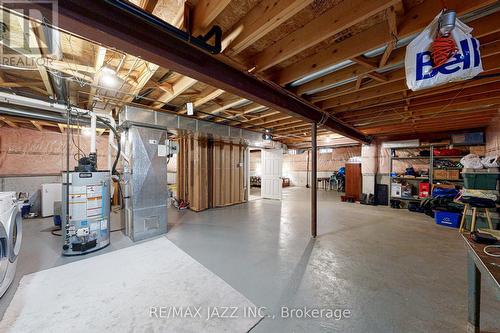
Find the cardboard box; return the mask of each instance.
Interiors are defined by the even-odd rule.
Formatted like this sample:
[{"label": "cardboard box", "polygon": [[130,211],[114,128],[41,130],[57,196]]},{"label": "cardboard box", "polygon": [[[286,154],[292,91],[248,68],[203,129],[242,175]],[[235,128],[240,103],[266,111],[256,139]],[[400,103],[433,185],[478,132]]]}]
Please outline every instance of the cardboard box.
[{"label": "cardboard box", "polygon": [[446,179],[452,180],[456,180],[460,179],[460,171],[458,170],[447,170],[447,177]]},{"label": "cardboard box", "polygon": [[397,198],[401,198],[402,190],[402,185],[400,184],[395,183],[391,184],[391,197]]},{"label": "cardboard box", "polygon": [[455,185],[453,184],[434,184],[432,185],[432,189],[431,194],[432,192],[435,188],[454,189],[455,187]]},{"label": "cardboard box", "polygon": [[484,146],[471,146],[469,150],[470,154],[475,154],[481,156],[485,156],[486,154],[486,147]]},{"label": "cardboard box", "polygon": [[434,179],[439,180],[448,179],[448,170],[437,169],[433,171],[433,177]]}]

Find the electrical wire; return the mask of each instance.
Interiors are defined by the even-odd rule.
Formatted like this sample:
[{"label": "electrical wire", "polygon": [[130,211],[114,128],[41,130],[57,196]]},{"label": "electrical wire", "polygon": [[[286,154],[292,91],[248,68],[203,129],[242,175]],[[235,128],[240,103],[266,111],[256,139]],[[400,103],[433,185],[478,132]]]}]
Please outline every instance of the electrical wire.
[{"label": "electrical wire", "polygon": [[63,230],[60,228],[54,228],[56,229],[52,229],[51,232],[52,235],[62,237],[62,234],[58,233],[55,232]]},{"label": "electrical wire", "polygon": [[497,258],[500,258],[500,252],[494,253],[492,253],[488,250],[491,249],[496,249],[500,251],[500,245],[489,245],[484,247],[483,251],[486,255]]},{"label": "electrical wire", "polygon": [[[67,130],[70,131],[71,138],[73,145],[77,148],[78,152],[73,155],[73,156],[76,161],[79,161],[80,157],[80,152],[85,158],[86,156],[86,155],[84,151],[80,148],[79,139],[80,136],[78,134],[78,143],[75,143],[73,132],[69,127]],[[80,126],[80,114],[77,114],[77,127],[79,130]],[[71,118],[71,112],[70,114],[70,120]],[[74,157],[77,155],[78,155],[78,157]]]},{"label": "electrical wire", "polygon": [[101,117],[97,115],[96,116],[96,117],[100,122],[104,124],[114,133],[116,142],[117,142],[117,154],[114,162],[112,168],[112,175],[118,175],[118,173],[116,169],[121,153],[121,143],[120,136],[116,130],[108,121]]}]

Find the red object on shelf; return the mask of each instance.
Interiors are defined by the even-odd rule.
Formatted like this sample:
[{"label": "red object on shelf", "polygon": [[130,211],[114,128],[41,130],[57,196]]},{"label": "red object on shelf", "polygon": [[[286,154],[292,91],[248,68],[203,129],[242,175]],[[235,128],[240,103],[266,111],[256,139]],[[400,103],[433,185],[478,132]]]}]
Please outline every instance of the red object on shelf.
[{"label": "red object on shelf", "polygon": [[419,198],[425,198],[429,196],[430,191],[430,187],[429,183],[425,183],[421,182],[419,185]]},{"label": "red object on shelf", "polygon": [[461,156],[463,155],[463,151],[459,149],[454,149],[434,149],[434,156]]}]

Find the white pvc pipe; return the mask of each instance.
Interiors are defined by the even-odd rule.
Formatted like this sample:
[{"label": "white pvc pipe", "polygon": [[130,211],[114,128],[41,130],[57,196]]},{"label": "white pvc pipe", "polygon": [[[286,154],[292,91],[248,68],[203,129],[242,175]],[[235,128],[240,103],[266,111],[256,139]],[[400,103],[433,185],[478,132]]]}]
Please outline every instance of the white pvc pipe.
[{"label": "white pvc pipe", "polygon": [[96,134],[97,120],[96,116],[94,112],[92,112],[91,115],[91,125],[90,130],[91,128],[90,145],[90,152],[91,154],[95,154],[96,152]]}]

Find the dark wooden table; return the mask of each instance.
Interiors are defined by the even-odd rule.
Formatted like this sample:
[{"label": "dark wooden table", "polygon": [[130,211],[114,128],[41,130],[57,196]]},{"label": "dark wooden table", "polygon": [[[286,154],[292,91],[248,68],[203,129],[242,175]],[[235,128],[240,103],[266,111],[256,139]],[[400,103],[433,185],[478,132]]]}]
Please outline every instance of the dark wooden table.
[{"label": "dark wooden table", "polygon": [[498,300],[500,301],[500,258],[495,258],[487,255],[482,251],[486,245],[475,243],[467,233],[462,235],[468,251],[468,317],[467,332],[472,333],[480,333],[480,309],[481,287],[481,277],[483,276],[492,286]]}]

